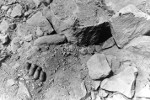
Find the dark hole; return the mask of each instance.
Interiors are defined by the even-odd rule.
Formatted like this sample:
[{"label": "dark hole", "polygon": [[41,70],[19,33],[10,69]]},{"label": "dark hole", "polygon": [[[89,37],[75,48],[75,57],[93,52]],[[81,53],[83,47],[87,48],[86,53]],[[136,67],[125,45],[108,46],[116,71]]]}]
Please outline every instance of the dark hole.
[{"label": "dark hole", "polygon": [[109,23],[107,22],[108,23],[104,23],[98,26],[93,27],[92,25],[92,27],[88,27],[81,30],[82,31],[74,35],[78,38],[78,43],[76,43],[80,46],[82,45],[86,46],[91,45],[96,45],[100,44],[104,42],[109,38],[112,36],[111,33],[111,31]]}]

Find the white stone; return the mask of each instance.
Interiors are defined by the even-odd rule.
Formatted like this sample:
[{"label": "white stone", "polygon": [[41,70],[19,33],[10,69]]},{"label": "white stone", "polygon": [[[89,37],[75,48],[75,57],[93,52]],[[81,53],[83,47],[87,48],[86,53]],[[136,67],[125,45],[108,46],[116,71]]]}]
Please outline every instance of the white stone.
[{"label": "white stone", "polygon": [[41,0],[33,0],[33,1],[35,4],[37,8],[40,4],[41,2]]},{"label": "white stone", "polygon": [[110,94],[108,92],[102,89],[100,89],[98,95],[99,93],[99,96],[104,98],[108,96]]},{"label": "white stone", "polygon": [[25,41],[30,42],[31,41],[33,36],[31,35],[33,34],[30,34],[24,37]]},{"label": "white stone", "polygon": [[135,64],[128,62],[124,62],[121,67],[121,68],[125,68],[122,70],[121,69],[119,74],[118,72],[118,74],[111,77],[112,78],[104,79],[106,80],[102,81],[101,86],[101,88],[109,91],[122,93],[124,95],[129,98],[132,98],[135,92],[134,90],[135,88],[135,84],[134,86],[136,79],[138,70],[137,69]]},{"label": "white stone", "polygon": [[103,54],[97,54],[93,55],[87,62],[87,66],[89,71],[89,76],[93,79],[100,79],[105,77],[109,75],[111,71],[110,67],[108,63],[105,55]]},{"label": "white stone", "polygon": [[0,25],[0,29],[1,33],[6,34],[4,33],[8,30],[9,26],[8,22],[4,19],[1,23]]},{"label": "white stone", "polygon": [[93,80],[92,83],[92,87],[95,89],[93,90],[97,90],[100,85],[101,81],[97,81]]},{"label": "white stone", "polygon": [[19,4],[17,4],[13,9],[10,16],[13,17],[20,17],[22,14],[22,6]]},{"label": "white stone", "polygon": [[9,9],[9,6],[5,6],[5,5],[1,7],[1,9],[6,11],[7,10]]},{"label": "white stone", "polygon": [[40,28],[41,27],[37,27],[36,34],[36,35],[40,37],[40,36],[44,36],[42,35],[44,34]]}]

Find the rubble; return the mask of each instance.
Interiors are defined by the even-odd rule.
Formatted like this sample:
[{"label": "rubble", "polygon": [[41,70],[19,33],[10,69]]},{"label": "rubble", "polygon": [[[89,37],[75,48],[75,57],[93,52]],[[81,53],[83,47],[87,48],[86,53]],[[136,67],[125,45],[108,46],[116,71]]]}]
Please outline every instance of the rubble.
[{"label": "rubble", "polygon": [[95,54],[88,60],[87,65],[89,72],[90,77],[93,79],[101,79],[106,77],[110,74],[111,70],[109,65],[106,59],[106,56],[103,54]]},{"label": "rubble", "polygon": [[118,74],[111,77],[112,78],[104,79],[106,80],[102,81],[101,86],[101,88],[109,91],[122,93],[124,95],[129,98],[132,98],[135,92],[135,85],[134,85],[136,80],[138,69],[137,71],[136,65],[133,64],[129,62],[127,62],[123,64],[122,66],[123,70],[119,71],[121,72],[119,73]]},{"label": "rubble", "polygon": [[20,17],[22,14],[22,6],[19,4],[17,4],[13,9],[10,16],[14,18],[15,17]]}]

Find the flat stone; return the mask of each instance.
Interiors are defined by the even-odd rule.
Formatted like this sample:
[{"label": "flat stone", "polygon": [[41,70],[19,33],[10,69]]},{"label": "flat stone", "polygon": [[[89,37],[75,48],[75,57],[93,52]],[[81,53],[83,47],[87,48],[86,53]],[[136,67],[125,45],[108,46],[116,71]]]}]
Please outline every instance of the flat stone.
[{"label": "flat stone", "polygon": [[101,81],[97,81],[93,80],[92,83],[92,87],[95,89],[93,90],[97,90],[100,86]]},{"label": "flat stone", "polygon": [[121,16],[120,16],[113,18],[112,17],[111,29],[112,31],[112,35],[118,47],[122,48],[131,41],[131,40],[140,35],[148,33],[150,29],[149,30],[150,24],[150,20],[146,20],[148,19],[141,17],[143,18],[136,17],[132,14],[126,14]]},{"label": "flat stone", "polygon": [[[26,23],[33,26],[40,27],[43,32],[50,34],[52,31],[53,33],[53,28],[51,26],[49,22],[42,14],[43,13],[39,11],[36,13],[30,18],[26,21]],[[37,18],[37,16],[38,16],[38,17]]]},{"label": "flat stone", "polygon": [[135,93],[135,96],[139,98],[149,98],[150,100],[150,94],[149,96],[150,92],[150,84],[149,86],[148,84],[139,91]]},{"label": "flat stone", "polygon": [[106,58],[107,57],[103,54],[95,54],[87,61],[87,65],[89,72],[89,74],[92,79],[101,79],[106,77],[110,74],[111,70]]},{"label": "flat stone", "polygon": [[100,89],[98,94],[99,96],[104,98],[108,96],[110,94],[108,92],[102,89]]},{"label": "flat stone", "polygon": [[105,99],[108,100],[130,100],[128,99],[124,96],[120,94],[115,94],[112,96]]},{"label": "flat stone", "polygon": [[17,4],[13,9],[10,16],[13,17],[20,17],[22,14],[22,6],[19,4]]},{"label": "flat stone", "polygon": [[1,33],[6,34],[4,33],[8,30],[9,26],[9,24],[5,19],[3,20],[2,21],[0,25],[0,29]]},{"label": "flat stone", "polygon": [[119,73],[116,75],[115,75],[110,78],[106,79],[103,82],[102,80],[101,87],[101,88],[109,91],[122,93],[124,95],[129,98],[132,98],[135,92],[135,84],[134,86],[137,75],[138,69],[137,71],[136,65],[130,62],[126,62],[121,65],[120,73]]},{"label": "flat stone", "polygon": [[21,41],[20,37],[15,37],[11,42],[11,51],[14,53],[18,52],[17,51],[21,46],[21,44],[19,42]]}]

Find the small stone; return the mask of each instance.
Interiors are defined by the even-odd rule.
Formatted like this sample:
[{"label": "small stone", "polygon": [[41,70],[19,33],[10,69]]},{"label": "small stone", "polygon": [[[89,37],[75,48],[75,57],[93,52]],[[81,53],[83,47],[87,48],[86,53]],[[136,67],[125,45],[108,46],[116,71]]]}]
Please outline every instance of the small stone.
[{"label": "small stone", "polygon": [[95,89],[93,90],[97,90],[99,88],[101,81],[94,81],[93,79],[92,83],[92,87]]},{"label": "small stone", "polygon": [[30,42],[33,38],[32,39],[32,34],[30,34],[24,37],[25,41]]},{"label": "small stone", "polygon": [[11,51],[14,53],[18,52],[17,51],[21,46],[19,42],[21,41],[20,37],[15,37],[11,42]]},{"label": "small stone", "polygon": [[108,96],[109,94],[109,93],[102,89],[100,89],[99,92],[99,96],[104,98]]},{"label": "small stone", "polygon": [[9,26],[8,22],[4,19],[1,23],[0,25],[0,29],[1,33],[6,34],[4,33],[8,30]]},{"label": "small stone", "polygon": [[110,74],[111,70],[106,58],[107,57],[103,54],[95,54],[88,60],[87,65],[89,72],[90,77],[93,79],[101,79],[106,77]]},{"label": "small stone", "polygon": [[89,54],[93,54],[95,50],[94,46],[89,46],[87,49]]},{"label": "small stone", "polygon": [[41,0],[33,0],[33,1],[35,4],[37,8],[40,4],[41,2]]},{"label": "small stone", "polygon": [[22,14],[22,6],[19,4],[17,4],[13,9],[10,16],[13,17],[20,17]]},{"label": "small stone", "polygon": [[5,5],[1,7],[1,9],[7,11],[9,8],[10,7]]},{"label": "small stone", "polygon": [[13,69],[17,69],[20,65],[19,63],[15,63],[12,67]]},{"label": "small stone", "polygon": [[9,40],[9,39],[8,35],[0,35],[0,40],[2,43],[3,44],[7,43]]},{"label": "small stone", "polygon": [[102,81],[101,86],[102,89],[114,92],[118,92],[123,94],[124,95],[129,98],[132,98],[134,94],[135,90],[134,92],[135,86],[135,82],[137,75],[138,69],[137,71],[136,65],[130,62],[126,62],[122,64],[122,67],[121,65],[122,71],[121,69],[119,74],[118,72],[118,74],[111,77],[112,78],[104,79],[106,80]]},{"label": "small stone", "polygon": [[37,27],[36,34],[39,38],[40,37],[44,35],[44,34],[40,28],[41,27]]},{"label": "small stone", "polygon": [[113,38],[112,37],[110,38],[104,42],[103,46],[102,44],[102,49],[107,49],[115,45],[115,42]]},{"label": "small stone", "polygon": [[86,55],[88,52],[87,48],[83,47],[78,51],[83,55]]},{"label": "small stone", "polygon": [[103,48],[99,45],[95,45],[95,48],[96,52],[100,53],[102,49]]}]

